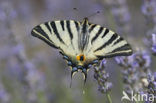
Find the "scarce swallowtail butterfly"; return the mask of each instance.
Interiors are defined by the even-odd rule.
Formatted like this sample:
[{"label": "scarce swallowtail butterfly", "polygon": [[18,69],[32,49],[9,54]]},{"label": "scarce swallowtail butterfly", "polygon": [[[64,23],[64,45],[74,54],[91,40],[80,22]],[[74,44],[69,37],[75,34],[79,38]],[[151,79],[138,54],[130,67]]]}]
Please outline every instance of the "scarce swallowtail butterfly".
[{"label": "scarce swallowtail butterfly", "polygon": [[116,33],[106,28],[99,26],[101,25],[93,24],[88,22],[88,18],[84,18],[82,22],[71,20],[63,20],[48,22],[46,22],[37,26],[33,28],[31,32],[32,36],[36,37],[42,40],[52,47],[58,49],[63,56],[63,57],[67,62],[68,66],[72,67],[71,68],[71,76],[72,78],[73,74],[80,70],[81,70],[84,75],[85,82],[87,77],[87,72],[92,65],[96,65],[97,64],[104,58],[108,58],[116,56],[128,56],[132,54],[132,50],[130,46],[127,42],[126,40],[125,40]]}]

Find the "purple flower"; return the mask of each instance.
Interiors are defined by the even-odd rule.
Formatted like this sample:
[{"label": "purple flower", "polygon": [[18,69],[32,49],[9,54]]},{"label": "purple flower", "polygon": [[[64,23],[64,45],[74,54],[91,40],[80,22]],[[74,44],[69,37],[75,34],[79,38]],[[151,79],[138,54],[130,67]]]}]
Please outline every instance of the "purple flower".
[{"label": "purple flower", "polygon": [[112,83],[110,82],[108,82],[109,75],[110,74],[105,71],[106,60],[103,60],[100,65],[100,67],[94,67],[95,73],[94,72],[94,77],[98,82],[98,90],[102,93],[106,93],[110,92],[110,91],[112,87]]},{"label": "purple flower", "polygon": [[0,4],[0,20],[5,21],[7,19],[11,21],[13,19],[17,16],[17,13],[13,6],[10,2],[6,1],[2,2]]},{"label": "purple flower", "polygon": [[154,94],[156,97],[156,72],[152,74],[148,74],[148,84],[149,82],[148,87],[148,92]]},{"label": "purple flower", "polygon": [[5,89],[1,81],[0,82],[0,102],[4,103],[8,103],[10,100],[11,99],[9,94]]},{"label": "purple flower", "polygon": [[156,55],[156,34],[152,33],[154,34],[147,35],[145,39],[144,37],[144,42],[151,51],[153,55]]},{"label": "purple flower", "polygon": [[143,51],[142,53],[142,57],[144,64],[144,68],[149,68],[151,63],[151,57],[147,51]]},{"label": "purple flower", "polygon": [[112,1],[111,4],[110,5],[112,13],[112,15],[113,15],[117,25],[118,25],[118,29],[117,27],[119,33],[126,33],[124,32],[129,33],[131,28],[130,26],[130,23],[129,23],[131,19],[130,13],[129,12],[129,8],[128,8],[126,0],[116,0],[116,2],[113,1],[114,0],[110,0],[108,1]]},{"label": "purple flower", "polygon": [[156,55],[156,34],[152,34],[152,45],[151,49],[154,55]]},{"label": "purple flower", "polygon": [[149,68],[151,63],[151,58],[148,52],[147,51],[139,52],[141,51],[137,52],[130,56],[126,57],[116,57],[115,59],[117,62],[122,68],[121,73],[122,71],[123,77],[124,88],[127,93],[130,93],[132,91],[138,92],[143,86],[143,84],[139,81],[144,81],[144,78],[146,78],[148,73],[150,72]]},{"label": "purple flower", "polygon": [[154,0],[144,0],[144,4],[142,6],[142,13],[146,16],[147,20],[154,21],[152,22],[156,23],[156,16],[155,18],[156,12],[156,8],[155,4],[156,6],[156,1]]},{"label": "purple flower", "polygon": [[156,96],[156,71],[155,73],[151,74],[153,73],[149,73],[147,76],[147,85],[148,83],[147,87],[142,90],[142,93],[147,95],[147,97],[144,101],[146,102],[144,103],[154,103],[150,101],[149,102],[150,98],[154,99],[155,102]]}]

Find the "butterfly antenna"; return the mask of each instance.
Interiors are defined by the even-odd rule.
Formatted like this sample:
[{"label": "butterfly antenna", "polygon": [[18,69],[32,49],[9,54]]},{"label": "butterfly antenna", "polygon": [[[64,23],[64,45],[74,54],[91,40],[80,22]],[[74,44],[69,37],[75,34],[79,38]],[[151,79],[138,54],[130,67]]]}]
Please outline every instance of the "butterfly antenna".
[{"label": "butterfly antenna", "polygon": [[96,11],[96,12],[86,17],[89,18],[96,15],[100,13],[100,11]]},{"label": "butterfly antenna", "polygon": [[[90,15],[85,18],[89,18],[100,13],[100,11],[95,11],[97,12],[90,14],[92,15]],[[74,11],[80,11],[76,8],[73,8]]]},{"label": "butterfly antenna", "polygon": [[79,10],[77,8],[73,8],[73,11],[76,13],[78,13]]},{"label": "butterfly antenna", "polygon": [[73,8],[73,10],[78,11],[78,9],[77,8]]}]

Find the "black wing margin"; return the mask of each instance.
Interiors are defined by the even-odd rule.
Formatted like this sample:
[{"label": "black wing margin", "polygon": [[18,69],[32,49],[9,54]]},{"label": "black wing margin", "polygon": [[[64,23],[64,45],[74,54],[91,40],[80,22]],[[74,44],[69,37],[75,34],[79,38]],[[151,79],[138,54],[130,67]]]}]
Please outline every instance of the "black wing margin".
[{"label": "black wing margin", "polygon": [[[31,32],[31,35],[38,38],[42,40],[46,43],[52,47],[56,48],[57,50],[58,47],[54,45],[53,41],[51,41],[48,35],[49,34],[46,34],[42,28],[41,28],[39,24],[38,26],[34,27]],[[47,28],[49,28],[50,31],[49,25]],[[49,22],[45,23],[46,24]]]}]

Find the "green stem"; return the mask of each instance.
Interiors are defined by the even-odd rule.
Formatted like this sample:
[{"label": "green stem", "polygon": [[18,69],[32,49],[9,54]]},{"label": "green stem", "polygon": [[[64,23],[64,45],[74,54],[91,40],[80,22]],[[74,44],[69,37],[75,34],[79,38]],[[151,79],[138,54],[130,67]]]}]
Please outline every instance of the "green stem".
[{"label": "green stem", "polygon": [[111,97],[109,93],[105,94],[107,95],[107,100],[108,98],[109,103],[112,103],[112,101]]}]

